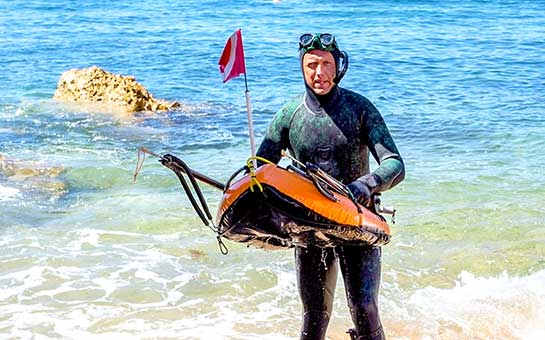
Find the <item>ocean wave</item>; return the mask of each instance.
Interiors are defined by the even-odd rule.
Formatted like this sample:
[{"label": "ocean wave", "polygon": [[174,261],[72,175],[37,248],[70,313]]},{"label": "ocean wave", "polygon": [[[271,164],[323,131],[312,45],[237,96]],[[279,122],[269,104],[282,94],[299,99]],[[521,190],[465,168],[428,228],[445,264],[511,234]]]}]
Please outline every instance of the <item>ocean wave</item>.
[{"label": "ocean wave", "polygon": [[391,334],[396,338],[405,339],[533,339],[543,339],[545,335],[545,269],[523,276],[510,276],[504,273],[496,277],[481,277],[465,271],[460,274],[453,288],[439,288],[430,286],[416,290],[404,301],[397,305],[391,301],[387,302],[388,310],[394,310],[386,322]]}]

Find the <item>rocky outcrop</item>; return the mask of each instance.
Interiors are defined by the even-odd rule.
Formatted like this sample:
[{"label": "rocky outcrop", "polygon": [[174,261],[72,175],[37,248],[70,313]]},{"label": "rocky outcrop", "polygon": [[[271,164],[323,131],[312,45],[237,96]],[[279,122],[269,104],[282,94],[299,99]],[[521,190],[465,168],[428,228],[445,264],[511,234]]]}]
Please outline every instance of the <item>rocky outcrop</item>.
[{"label": "rocky outcrop", "polygon": [[96,66],[83,69],[72,69],[65,72],[61,75],[58,85],[53,98],[58,101],[79,103],[86,104],[97,104],[102,105],[108,108],[125,112],[156,111],[168,110],[180,107],[180,103],[156,99],[148,92],[146,88],[136,81],[135,77],[112,74]]}]

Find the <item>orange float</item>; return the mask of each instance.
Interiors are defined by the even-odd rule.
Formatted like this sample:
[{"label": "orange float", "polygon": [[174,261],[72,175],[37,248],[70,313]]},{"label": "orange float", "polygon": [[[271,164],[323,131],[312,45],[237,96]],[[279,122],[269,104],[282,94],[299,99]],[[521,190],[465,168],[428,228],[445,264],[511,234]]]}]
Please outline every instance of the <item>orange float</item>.
[{"label": "orange float", "polygon": [[265,164],[256,169],[253,175],[247,174],[235,182],[226,186],[217,214],[218,235],[230,240],[268,249],[284,248],[299,245],[304,246],[310,243],[325,247],[343,244],[351,244],[381,246],[387,244],[391,237],[389,226],[382,216],[356,203],[346,196],[334,191],[325,196],[317,187],[311,177],[302,172],[272,164]]}]

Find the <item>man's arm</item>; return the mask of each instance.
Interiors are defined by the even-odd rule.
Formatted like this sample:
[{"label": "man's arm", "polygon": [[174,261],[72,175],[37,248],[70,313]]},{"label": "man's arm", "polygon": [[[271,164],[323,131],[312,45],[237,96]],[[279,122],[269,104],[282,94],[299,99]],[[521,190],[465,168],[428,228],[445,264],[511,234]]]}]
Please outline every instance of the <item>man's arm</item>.
[{"label": "man's arm", "polygon": [[393,187],[403,180],[405,175],[405,169],[404,164],[393,139],[382,117],[374,105],[369,102],[367,108],[366,113],[363,118],[362,126],[363,140],[365,140],[373,156],[379,165],[370,175],[378,179],[378,183],[376,183],[374,188],[371,188],[373,193],[387,190]]}]

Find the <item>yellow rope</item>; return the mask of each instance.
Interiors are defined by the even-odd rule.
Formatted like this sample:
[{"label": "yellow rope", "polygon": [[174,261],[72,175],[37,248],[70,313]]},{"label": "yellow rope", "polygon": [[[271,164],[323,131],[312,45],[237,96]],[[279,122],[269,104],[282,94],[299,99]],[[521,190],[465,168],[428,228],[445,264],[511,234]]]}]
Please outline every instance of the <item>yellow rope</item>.
[{"label": "yellow rope", "polygon": [[249,157],[247,161],[247,165],[248,165],[253,162],[250,161],[255,160],[253,159],[269,164],[274,165],[276,164],[262,157],[258,156],[253,156],[255,157]]},{"label": "yellow rope", "polygon": [[274,166],[274,163],[264,158],[257,156],[253,156],[255,157],[249,157],[246,163],[246,164],[249,169],[251,178],[250,185],[250,189],[253,193],[254,191],[254,184],[258,187],[261,192],[263,192],[263,188],[261,184],[257,179],[255,173],[255,169],[252,161],[255,160],[263,162],[269,164],[273,164]]}]

